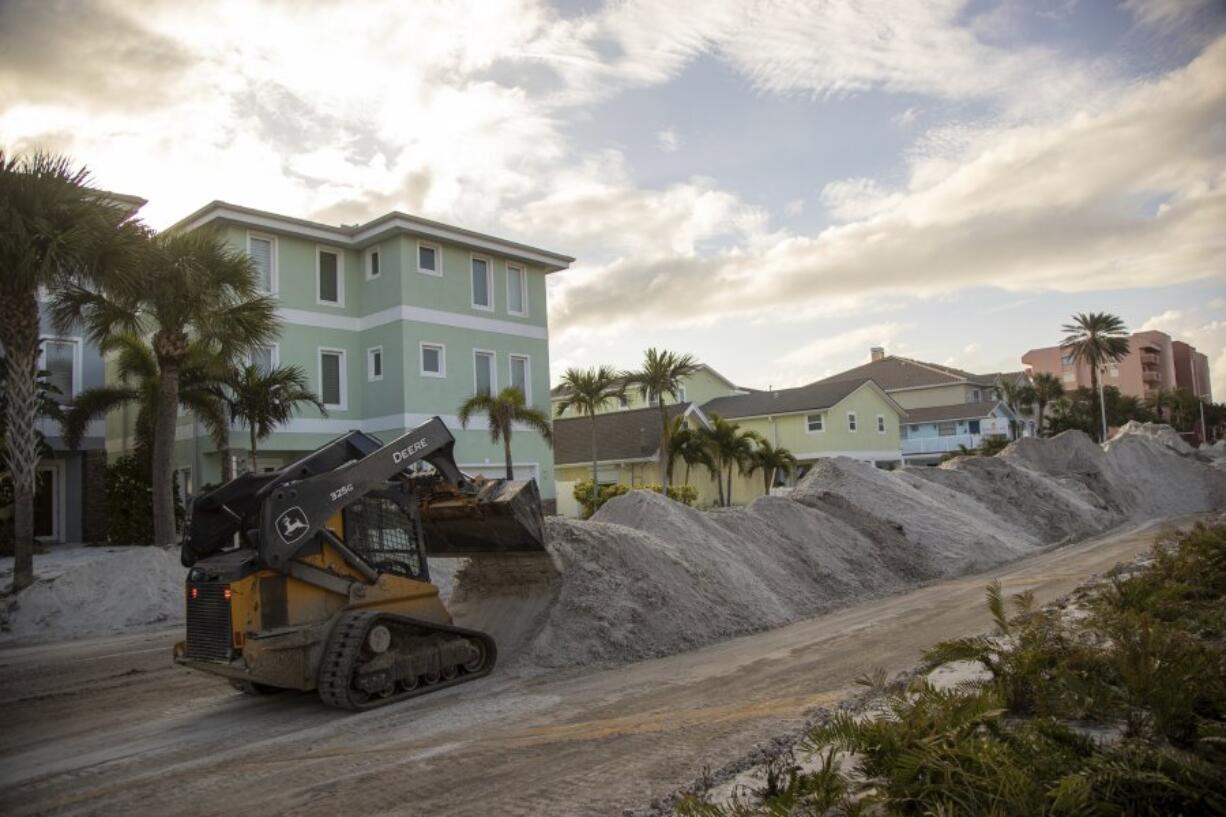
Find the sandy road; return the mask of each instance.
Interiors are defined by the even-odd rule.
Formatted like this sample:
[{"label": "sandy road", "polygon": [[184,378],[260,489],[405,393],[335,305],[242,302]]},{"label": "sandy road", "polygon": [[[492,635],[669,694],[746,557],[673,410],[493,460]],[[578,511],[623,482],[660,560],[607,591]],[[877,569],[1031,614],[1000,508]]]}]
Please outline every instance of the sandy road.
[{"label": "sandy road", "polygon": [[854,677],[875,665],[894,671],[914,665],[921,649],[939,640],[986,629],[982,587],[996,576],[1010,593],[1033,589],[1041,602],[1066,593],[1086,577],[1148,548],[1156,533],[1175,526],[1169,523],[1062,547],[974,576],[958,578],[687,653],[613,669],[525,679],[497,672],[488,679],[378,711],[350,716],[322,708],[311,695],[285,695],[254,699],[171,665],[168,654],[176,632],[0,650],[0,814],[67,814],[335,814],[464,815],[613,814],[645,803],[746,752],[757,742],[800,725],[807,711],[849,694]]}]

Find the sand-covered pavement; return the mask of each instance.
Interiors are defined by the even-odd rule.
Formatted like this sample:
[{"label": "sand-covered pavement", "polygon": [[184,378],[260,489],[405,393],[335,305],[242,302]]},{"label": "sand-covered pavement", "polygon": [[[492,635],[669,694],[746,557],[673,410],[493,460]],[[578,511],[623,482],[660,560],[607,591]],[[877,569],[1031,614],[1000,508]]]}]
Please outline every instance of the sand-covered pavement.
[{"label": "sand-covered pavement", "polygon": [[0,649],[0,812],[7,814],[400,814],[613,814],[645,803],[746,752],[757,742],[798,727],[807,711],[847,695],[857,674],[876,666],[898,671],[914,664],[923,648],[941,639],[984,630],[983,586],[996,576],[1010,593],[1033,589],[1040,603],[1062,595],[1084,579],[1148,548],[1155,534],[1175,526],[1164,521],[1049,550],[978,574],[944,579],[917,589],[668,657],[598,671],[575,666],[547,674],[506,671],[470,685],[369,713],[352,715],[326,710],[310,694],[247,698],[214,681],[172,666],[168,654],[177,631]]}]

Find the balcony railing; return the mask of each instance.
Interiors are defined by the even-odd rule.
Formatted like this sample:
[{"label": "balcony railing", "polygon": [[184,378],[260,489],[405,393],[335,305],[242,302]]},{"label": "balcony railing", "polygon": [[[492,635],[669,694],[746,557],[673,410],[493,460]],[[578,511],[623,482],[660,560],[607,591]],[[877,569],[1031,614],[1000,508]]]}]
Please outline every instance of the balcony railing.
[{"label": "balcony railing", "polygon": [[1158,354],[1150,353],[1140,353],[1140,361],[1143,366],[1150,366],[1148,365],[1156,366],[1160,364],[1160,357]]},{"label": "balcony railing", "polygon": [[978,447],[984,435],[970,434],[959,435],[909,438],[901,441],[902,453],[906,456],[932,454],[940,454],[960,451],[960,445],[970,449]]},{"label": "balcony railing", "polygon": [[1160,373],[1155,370],[1142,370],[1141,376],[1143,381],[1158,382],[1161,378]]}]

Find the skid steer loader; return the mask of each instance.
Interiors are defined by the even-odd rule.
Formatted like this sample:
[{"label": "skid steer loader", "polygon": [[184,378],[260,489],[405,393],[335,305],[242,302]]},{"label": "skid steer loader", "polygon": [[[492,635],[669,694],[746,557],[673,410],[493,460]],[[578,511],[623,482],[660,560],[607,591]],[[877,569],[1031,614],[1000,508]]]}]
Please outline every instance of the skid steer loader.
[{"label": "skid steer loader", "polygon": [[245,692],[315,689],[326,704],[349,710],[366,709],[479,678],[491,672],[497,654],[493,639],[483,633],[454,626],[429,576],[428,556],[471,556],[544,552],[542,509],[535,481],[486,480],[462,475],[453,458],[454,437],[437,417],[386,444],[363,432],[350,432],[276,472],[244,474],[194,501],[181,551],[186,577],[186,640],[175,645],[175,661],[183,666],[225,677]]}]

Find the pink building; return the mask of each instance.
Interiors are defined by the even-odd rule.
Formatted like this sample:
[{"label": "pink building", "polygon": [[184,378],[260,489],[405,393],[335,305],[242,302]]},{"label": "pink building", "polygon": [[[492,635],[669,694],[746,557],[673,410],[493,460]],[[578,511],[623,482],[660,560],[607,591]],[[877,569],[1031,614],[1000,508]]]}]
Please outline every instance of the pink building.
[{"label": "pink building", "polygon": [[[1171,390],[1184,388],[1206,399],[1211,399],[1208,359],[1188,344],[1173,340],[1164,332],[1143,330],[1130,336],[1130,353],[1117,363],[1110,364],[1102,375],[1103,385],[1117,387],[1121,393],[1144,399],[1151,397],[1157,389]],[[1091,385],[1089,367],[1073,361],[1071,355],[1058,346],[1030,350],[1022,356],[1023,365],[1031,374],[1045,372],[1060,377],[1067,391]]]}]

